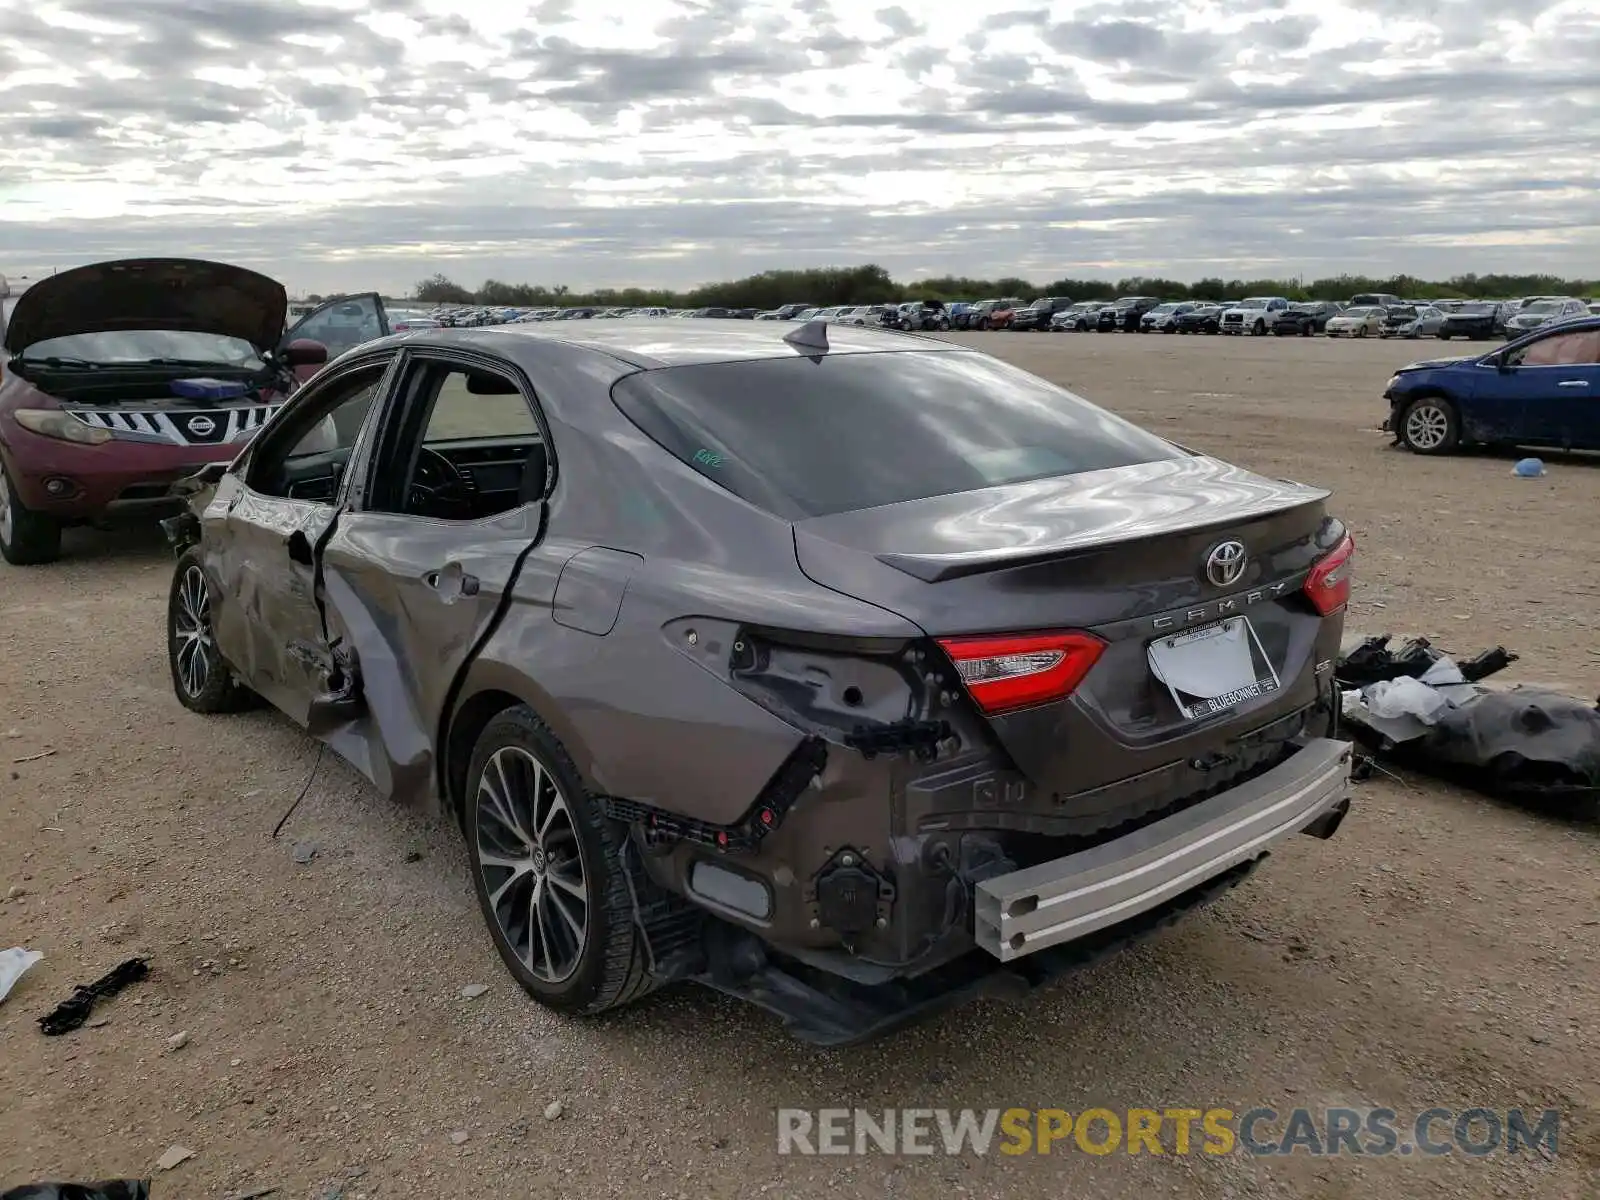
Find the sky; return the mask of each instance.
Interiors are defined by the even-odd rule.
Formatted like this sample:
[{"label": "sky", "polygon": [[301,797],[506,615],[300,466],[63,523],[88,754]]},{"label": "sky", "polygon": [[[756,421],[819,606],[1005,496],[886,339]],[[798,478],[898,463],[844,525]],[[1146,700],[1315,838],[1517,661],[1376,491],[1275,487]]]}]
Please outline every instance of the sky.
[{"label": "sky", "polygon": [[1600,276],[1600,12],[1593,0],[1031,0],[267,0],[45,0],[0,4],[0,272],[15,279],[109,258],[177,254],[235,261],[276,275],[295,293],[373,288],[398,295],[437,270],[460,282],[683,287],[778,268],[879,263],[900,279],[948,273],[987,277],[1320,277],[1344,271],[1442,278],[1469,270]]}]

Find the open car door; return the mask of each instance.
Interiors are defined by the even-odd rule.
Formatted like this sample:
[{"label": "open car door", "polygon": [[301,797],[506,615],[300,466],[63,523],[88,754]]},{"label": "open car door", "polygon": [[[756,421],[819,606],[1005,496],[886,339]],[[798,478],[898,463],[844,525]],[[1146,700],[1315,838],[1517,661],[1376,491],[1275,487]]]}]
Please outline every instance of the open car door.
[{"label": "open car door", "polygon": [[296,340],[313,340],[325,346],[330,360],[359,345],[389,335],[392,331],[382,299],[376,292],[331,299],[298,319],[285,332],[280,346],[285,347]]}]

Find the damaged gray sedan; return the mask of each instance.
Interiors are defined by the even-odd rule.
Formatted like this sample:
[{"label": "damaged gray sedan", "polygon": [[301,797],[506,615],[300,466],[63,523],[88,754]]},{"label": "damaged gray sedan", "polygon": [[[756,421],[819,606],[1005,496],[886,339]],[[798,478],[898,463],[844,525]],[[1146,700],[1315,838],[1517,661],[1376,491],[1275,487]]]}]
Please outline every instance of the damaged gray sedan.
[{"label": "damaged gray sedan", "polygon": [[918,336],[823,324],[641,321],[430,330],[383,339],[347,352],[299,392],[232,465],[197,476],[190,511],[166,524],[179,555],[169,605],[168,647],[177,698],[195,712],[225,712],[264,698],[341,754],[388,796],[443,811],[462,826],[485,924],[510,973],[539,1001],[568,1012],[597,1014],[676,980],[696,980],[766,1007],[809,1041],[848,1043],[970,995],[1022,992],[1223,892],[1293,834],[1331,835],[1349,807],[1350,745],[1336,737],[1334,670],[1352,570],[1353,542],[1318,489],[1253,474],[1155,437],[1047,382],[986,355]]}]

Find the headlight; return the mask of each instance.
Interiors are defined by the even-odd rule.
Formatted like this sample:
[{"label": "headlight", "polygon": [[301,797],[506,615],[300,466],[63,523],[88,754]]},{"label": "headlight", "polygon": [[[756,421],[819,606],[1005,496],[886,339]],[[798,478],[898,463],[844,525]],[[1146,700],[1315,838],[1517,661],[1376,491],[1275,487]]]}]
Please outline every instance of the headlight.
[{"label": "headlight", "polygon": [[13,414],[18,423],[28,430],[45,437],[93,445],[98,445],[112,440],[113,434],[107,429],[89,426],[60,409],[19,409]]}]

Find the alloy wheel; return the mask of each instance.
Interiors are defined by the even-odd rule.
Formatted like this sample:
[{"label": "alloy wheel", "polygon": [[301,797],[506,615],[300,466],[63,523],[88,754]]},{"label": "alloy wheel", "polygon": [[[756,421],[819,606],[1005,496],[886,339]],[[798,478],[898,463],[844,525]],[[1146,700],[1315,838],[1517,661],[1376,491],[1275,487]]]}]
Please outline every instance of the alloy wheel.
[{"label": "alloy wheel", "polygon": [[1424,402],[1413,406],[1405,421],[1405,434],[1410,445],[1417,449],[1425,451],[1437,449],[1447,440],[1450,419],[1448,414],[1436,404]]},{"label": "alloy wheel", "polygon": [[179,682],[187,695],[195,699],[204,692],[211,677],[215,655],[211,624],[211,603],[204,573],[199,566],[189,566],[179,584],[177,611],[174,616],[175,660]]},{"label": "alloy wheel", "polygon": [[582,847],[568,802],[553,775],[531,753],[517,746],[506,746],[495,752],[484,765],[476,795],[477,858],[489,906],[502,935],[528,972],[547,984],[560,984],[576,972],[588,941],[591,903]]}]

